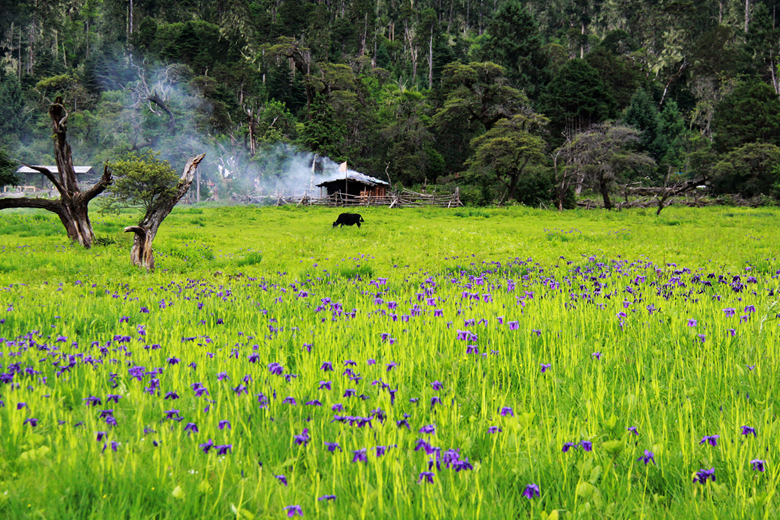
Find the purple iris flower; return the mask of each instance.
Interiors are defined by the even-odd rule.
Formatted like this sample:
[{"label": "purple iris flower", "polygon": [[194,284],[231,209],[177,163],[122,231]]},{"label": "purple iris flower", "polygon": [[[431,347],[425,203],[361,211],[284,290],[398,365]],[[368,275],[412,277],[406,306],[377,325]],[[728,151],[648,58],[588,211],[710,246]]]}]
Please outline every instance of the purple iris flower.
[{"label": "purple iris flower", "polygon": [[90,406],[95,406],[101,404],[101,399],[97,397],[93,396],[89,396],[88,398],[83,399],[89,407]]},{"label": "purple iris flower", "polygon": [[431,398],[431,409],[433,409],[436,404],[442,404],[441,399],[437,396],[435,396]]},{"label": "purple iris flower", "polygon": [[279,480],[279,482],[283,484],[284,486],[288,486],[288,482],[286,476],[284,475],[275,475],[275,478]]},{"label": "purple iris flower", "polygon": [[217,454],[220,455],[225,455],[230,451],[232,451],[232,444],[228,444],[224,445],[217,445],[213,446],[217,449]]},{"label": "purple iris flower", "polygon": [[197,433],[200,431],[195,423],[190,422],[185,425],[184,430],[186,432],[193,433]]},{"label": "purple iris flower", "polygon": [[290,506],[283,507],[287,514],[288,517],[300,516],[304,516],[302,509],[300,505],[292,505]]},{"label": "purple iris flower", "polygon": [[425,482],[433,484],[434,482],[434,473],[432,472],[421,472],[418,479],[418,484],[421,483]]},{"label": "purple iris flower", "polygon": [[410,430],[410,426],[407,420],[405,419],[401,419],[403,420],[398,420],[396,421],[397,425],[398,428],[405,427]]},{"label": "purple iris flower", "polygon": [[500,415],[506,417],[506,416],[510,416],[514,417],[514,413],[512,408],[510,407],[502,407],[500,410]]},{"label": "purple iris flower", "polygon": [[697,320],[693,319],[689,319],[688,321],[688,325],[689,327],[693,327],[697,326]]},{"label": "purple iris flower", "polygon": [[98,431],[97,433],[96,440],[99,442],[103,440],[103,438],[105,438],[107,434],[107,432]]},{"label": "purple iris flower", "polygon": [[714,483],[716,481],[715,470],[716,469],[712,468],[708,470],[704,469],[697,471],[696,475],[694,478],[693,482],[703,484],[710,478]]},{"label": "purple iris flower", "polygon": [[431,383],[432,387],[434,391],[438,391],[442,389],[443,388],[443,384],[442,383],[438,381],[433,381],[435,382]]},{"label": "purple iris flower", "polygon": [[465,470],[473,470],[473,465],[469,464],[468,458],[466,458],[462,460],[455,461],[452,466],[455,470],[457,472],[459,472]]},{"label": "purple iris flower", "polygon": [[368,449],[364,448],[362,449],[353,451],[353,457],[352,462],[367,462],[367,450]]},{"label": "purple iris flower", "polygon": [[639,435],[637,428],[638,427],[632,426],[631,427],[627,427],[626,429],[631,432],[635,435]]},{"label": "purple iris flower", "polygon": [[386,454],[388,447],[386,446],[376,446],[375,449],[377,458],[378,457],[380,457]]},{"label": "purple iris flower", "polygon": [[167,359],[168,364],[173,365],[179,364],[180,363],[180,359],[175,357],[171,357]]},{"label": "purple iris flower", "polygon": [[336,495],[323,495],[323,496],[318,498],[318,501],[327,501],[336,500]]},{"label": "purple iris flower", "polygon": [[741,433],[742,435],[746,435],[753,434],[755,438],[756,436],[757,438],[757,433],[755,429],[755,428],[747,426],[743,426],[741,427],[742,431]]},{"label": "purple iris flower", "polygon": [[356,362],[353,360],[346,360],[344,363],[344,365],[345,367],[350,366],[356,366]]},{"label": "purple iris flower", "polygon": [[344,409],[342,404],[338,403],[337,403],[332,406],[332,411],[337,412],[342,412]]},{"label": "purple iris flower", "polygon": [[325,362],[321,365],[320,369],[327,372],[328,371],[332,371],[334,370],[331,362]]},{"label": "purple iris flower", "polygon": [[727,329],[727,334],[728,334],[733,337],[736,335],[736,330],[734,329]]},{"label": "purple iris flower", "polygon": [[213,441],[210,438],[207,442],[199,445],[199,448],[203,450],[204,453],[208,453],[208,452],[214,445]]},{"label": "purple iris flower", "polygon": [[397,365],[395,362],[391,361],[391,362],[386,364],[387,369],[385,370],[388,372],[389,372],[395,367],[397,367]]},{"label": "purple iris flower", "polygon": [[426,425],[421,428],[420,428],[419,432],[425,434],[431,434],[429,435],[435,434],[435,425]]},{"label": "purple iris flower", "polygon": [[298,405],[294,397],[288,396],[283,400],[282,404]]},{"label": "purple iris flower", "polygon": [[467,345],[466,354],[479,354],[479,350],[477,345]]},{"label": "purple iris flower", "polygon": [[108,394],[106,399],[107,403],[113,402],[118,403],[119,399],[123,398],[122,397],[121,395],[115,394]]},{"label": "purple iris flower", "polygon": [[592,442],[590,441],[584,440],[580,442],[580,446],[587,452],[591,452],[592,450]]},{"label": "purple iris flower", "polygon": [[221,430],[222,430],[226,427],[229,429],[233,429],[229,420],[220,420],[218,424],[218,428]]},{"label": "purple iris flower", "polygon": [[220,381],[227,379],[229,379],[229,377],[227,373],[226,372],[222,372],[217,374],[217,379]]},{"label": "purple iris flower", "polygon": [[508,322],[509,330],[518,330],[519,328],[519,321],[510,321]]},{"label": "purple iris flower", "polygon": [[544,373],[549,369],[550,369],[552,365],[550,364],[541,363],[540,365],[541,367],[541,372]]},{"label": "purple iris flower", "polygon": [[343,397],[353,397],[356,395],[356,391],[353,389],[346,389],[344,394]]},{"label": "purple iris flower", "polygon": [[746,365],[747,368],[751,371],[753,371],[754,370],[756,365]]},{"label": "purple iris flower", "polygon": [[314,406],[322,406],[322,404],[320,401],[316,400],[313,400],[305,402],[305,405]]},{"label": "purple iris flower", "polygon": [[321,390],[325,389],[326,390],[331,390],[332,386],[330,381],[320,381],[319,384],[319,388],[317,389]]},{"label": "purple iris flower", "polygon": [[562,451],[564,453],[568,452],[571,448],[577,449],[579,447],[578,444],[574,443],[567,442],[563,444]]},{"label": "purple iris flower", "polygon": [[231,389],[237,394],[235,395],[240,395],[243,393],[248,395],[248,388],[244,385],[240,384],[236,387]]},{"label": "purple iris flower", "polygon": [[339,444],[340,443],[333,442],[335,443],[325,442],[324,444],[327,450],[332,453],[337,449],[340,451],[343,451]]},{"label": "purple iris flower", "polygon": [[19,410],[23,409],[24,408],[29,408],[26,402],[18,402],[17,405],[16,409]]},{"label": "purple iris flower", "polygon": [[755,459],[750,461],[751,466],[752,464],[752,469],[755,471],[764,472],[765,470],[766,460]]},{"label": "purple iris flower", "polygon": [[724,312],[726,317],[731,317],[735,316],[735,314],[736,310],[733,308],[724,308],[723,311]]},{"label": "purple iris flower", "polygon": [[306,447],[311,439],[308,428],[305,428],[300,435],[293,436],[294,443],[298,445],[302,445]]},{"label": "purple iris flower", "polygon": [[602,353],[598,351],[592,353],[591,356],[597,358],[595,359],[600,360],[602,355]]},{"label": "purple iris flower", "polygon": [[178,411],[180,410],[168,410],[164,412],[166,416],[165,418],[168,419],[173,419],[174,417],[178,417],[180,412]]},{"label": "purple iris flower", "polygon": [[500,427],[496,426],[490,426],[488,429],[488,433],[491,434],[493,434],[498,433],[503,431]]},{"label": "purple iris flower", "polygon": [[717,446],[717,439],[721,436],[717,435],[710,435],[708,436],[704,436],[701,440],[699,444],[704,444],[706,443],[712,446]]},{"label": "purple iris flower", "polygon": [[164,400],[172,399],[174,400],[179,399],[179,395],[175,392],[174,391],[170,391],[165,394]]},{"label": "purple iris flower", "polygon": [[646,466],[651,460],[655,466],[656,463],[654,459],[654,453],[650,451],[646,450],[644,450],[644,455],[640,456],[637,460],[637,461],[641,461],[645,463]]},{"label": "purple iris flower", "polygon": [[537,485],[532,483],[526,486],[522,493],[522,497],[523,496],[530,500],[536,497],[540,497],[540,489]]}]

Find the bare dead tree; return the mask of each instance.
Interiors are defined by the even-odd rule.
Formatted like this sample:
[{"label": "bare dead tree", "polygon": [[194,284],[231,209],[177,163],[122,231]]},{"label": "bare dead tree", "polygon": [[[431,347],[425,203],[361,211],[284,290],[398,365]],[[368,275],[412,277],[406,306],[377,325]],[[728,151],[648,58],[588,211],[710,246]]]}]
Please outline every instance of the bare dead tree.
[{"label": "bare dead tree", "polygon": [[705,185],[708,179],[704,176],[690,180],[670,182],[670,175],[667,174],[663,187],[638,187],[626,186],[625,192],[632,195],[645,196],[652,196],[657,200],[658,208],[656,214],[658,216],[664,208],[671,204],[674,198],[696,189],[700,186]]},{"label": "bare dead tree", "polygon": [[205,153],[189,159],[185,165],[183,172],[173,194],[169,197],[158,200],[148,208],[144,217],[139,225],[126,227],[123,231],[135,233],[131,253],[131,260],[134,265],[150,270],[154,270],[154,260],[152,244],[160,225],[178,202],[187,192],[192,184],[197,167],[205,157]]},{"label": "bare dead tree", "polygon": [[0,198],[0,210],[11,208],[35,208],[50,211],[58,215],[65,228],[69,238],[86,248],[91,248],[95,238],[88,214],[88,206],[90,201],[105,190],[112,181],[111,173],[106,165],[101,180],[82,193],[78,185],[76,174],[73,164],[71,148],[67,140],[67,124],[69,115],[64,106],[62,97],[58,96],[48,109],[54,134],[54,147],[57,170],[56,174],[45,167],[26,165],[44,175],[54,186],[60,194],[60,200],[32,198]]}]

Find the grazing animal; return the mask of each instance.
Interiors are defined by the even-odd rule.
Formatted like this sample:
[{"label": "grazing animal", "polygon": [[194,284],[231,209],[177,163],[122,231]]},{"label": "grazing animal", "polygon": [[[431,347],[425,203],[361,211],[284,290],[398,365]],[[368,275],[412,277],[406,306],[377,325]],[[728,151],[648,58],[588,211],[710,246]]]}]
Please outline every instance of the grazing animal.
[{"label": "grazing animal", "polygon": [[338,216],[337,220],[333,223],[333,227],[341,226],[346,225],[351,226],[355,224],[359,227],[361,226],[360,222],[364,222],[364,220],[360,214],[343,213]]}]

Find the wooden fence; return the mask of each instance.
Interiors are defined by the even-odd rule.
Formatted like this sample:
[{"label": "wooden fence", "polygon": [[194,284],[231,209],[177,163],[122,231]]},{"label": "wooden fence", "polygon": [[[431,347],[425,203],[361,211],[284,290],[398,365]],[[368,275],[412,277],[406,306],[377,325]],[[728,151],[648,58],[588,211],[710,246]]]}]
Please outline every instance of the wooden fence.
[{"label": "wooden fence", "polygon": [[405,189],[398,191],[393,191],[383,196],[365,195],[352,195],[339,192],[323,198],[317,198],[306,195],[302,197],[285,196],[281,195],[255,196],[242,197],[238,202],[272,205],[278,206],[292,204],[300,206],[358,207],[379,206],[387,206],[391,208],[400,207],[424,207],[428,206],[450,208],[463,206],[459,196],[459,189],[457,188],[453,194],[424,194]]}]

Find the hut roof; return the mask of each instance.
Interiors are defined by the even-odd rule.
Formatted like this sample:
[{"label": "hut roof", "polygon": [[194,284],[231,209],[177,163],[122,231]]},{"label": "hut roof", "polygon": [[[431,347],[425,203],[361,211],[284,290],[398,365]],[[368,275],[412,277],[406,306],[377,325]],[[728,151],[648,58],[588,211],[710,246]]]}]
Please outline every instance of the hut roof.
[{"label": "hut roof", "polygon": [[[77,175],[94,175],[95,173],[93,167],[89,166],[74,166],[74,169]],[[39,173],[35,170],[26,166],[21,166],[16,172],[22,174]],[[58,169],[56,165],[35,165],[39,167],[46,168],[53,173],[57,173]]]},{"label": "hut roof", "polygon": [[389,186],[389,183],[373,177],[351,170],[345,173],[339,173],[317,184],[316,186],[321,187],[334,182],[343,181],[346,179],[370,186],[382,185]]}]

